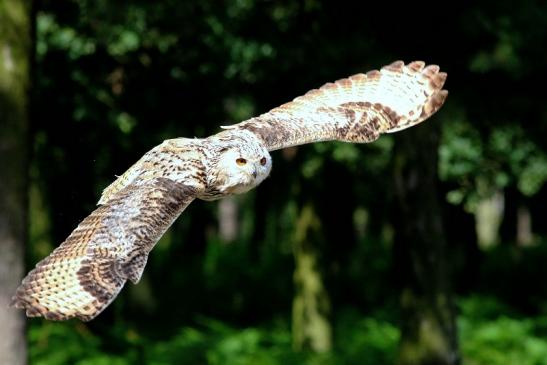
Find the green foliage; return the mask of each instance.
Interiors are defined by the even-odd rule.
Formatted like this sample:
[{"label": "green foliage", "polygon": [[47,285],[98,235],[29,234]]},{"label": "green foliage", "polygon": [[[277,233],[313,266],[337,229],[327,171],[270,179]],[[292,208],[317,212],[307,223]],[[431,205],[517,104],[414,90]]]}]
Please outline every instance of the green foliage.
[{"label": "green foliage", "polygon": [[90,365],[90,364],[107,365],[122,365],[135,363],[137,353],[130,348],[122,354],[111,354],[104,352],[103,347],[105,340],[89,331],[84,325],[72,323],[68,324],[54,323],[44,323],[38,326],[36,325],[31,326],[29,333],[30,352],[29,354],[32,364],[42,365],[61,364]]},{"label": "green foliage", "polygon": [[491,298],[472,297],[461,302],[462,313],[458,322],[461,333],[462,352],[464,356],[464,365],[538,365],[547,364],[547,340],[541,332],[544,328],[545,319],[541,317],[537,318],[523,318],[507,317],[501,305]]},{"label": "green foliage", "polygon": [[241,365],[246,364],[279,364],[276,358],[284,355],[290,348],[290,334],[285,331],[249,328],[241,330],[231,328],[221,323],[210,320],[202,320],[205,329],[201,331],[194,329],[185,329],[166,342],[154,346],[147,355],[148,363],[153,364],[192,363]]},{"label": "green foliage", "polygon": [[[64,324],[33,321],[30,330],[30,363],[42,365],[67,364],[85,365],[90,364],[121,365],[141,363],[152,365],[183,364],[236,365],[364,365],[394,365],[400,333],[395,324],[377,317],[367,317],[353,310],[345,310],[340,312],[335,321],[335,340],[333,352],[321,354],[294,352],[291,347],[292,341],[287,319],[279,319],[268,326],[237,328],[209,318],[198,318],[196,327],[184,327],[165,340],[155,340],[120,324],[106,337],[93,334],[86,325],[75,323]],[[542,365],[547,363],[547,316],[523,317],[493,297],[483,296],[470,296],[459,301],[460,315],[458,322],[464,365]]]},{"label": "green foliage", "polygon": [[400,334],[398,328],[393,324],[386,321],[364,317],[354,312],[348,311],[342,313],[336,328],[336,332],[345,334],[337,339],[336,345],[340,354],[340,363],[345,364],[391,364],[395,362]]},{"label": "green foliage", "polygon": [[[336,330],[345,334],[344,338],[340,338],[332,352],[323,354],[295,352],[291,349],[292,344],[291,335],[286,321],[278,321],[273,326],[256,328],[250,327],[242,329],[229,326],[221,322],[204,318],[198,319],[199,327],[185,327],[166,340],[157,341],[137,335],[131,330],[119,327],[114,332],[118,335],[110,337],[106,340],[94,335],[83,325],[49,324],[32,326],[30,338],[31,352],[31,362],[39,365],[68,364],[86,365],[91,364],[107,364],[120,365],[142,363],[153,365],[182,364],[239,365],[283,365],[287,364],[328,365],[389,364],[393,362],[398,339],[398,331],[394,325],[384,321],[372,318],[364,318],[355,313],[349,312],[342,315]],[[110,346],[107,341],[120,342],[125,346],[117,346],[119,352],[108,350]]]},{"label": "green foliage", "polygon": [[458,188],[447,193],[447,199],[450,203],[459,204],[463,202],[469,211],[474,211],[479,200],[488,197],[496,191],[514,185],[524,196],[533,196],[539,192],[547,180],[547,155],[543,149],[528,138],[523,128],[517,125],[501,126],[491,131],[487,137],[483,138],[480,134],[463,116],[457,116],[452,122],[444,124],[443,133],[443,142],[439,150],[439,175],[441,179],[457,183]]},{"label": "green foliage", "polygon": [[52,14],[43,13],[38,15],[37,20],[37,32],[39,35],[36,45],[37,54],[40,60],[54,49],[63,50],[72,59],[76,59],[80,57],[93,54],[96,49],[96,42],[91,38],[78,34],[74,28],[59,25]]},{"label": "green foliage", "polygon": [[[531,210],[534,234],[544,237],[545,183],[547,179],[545,91],[533,91],[547,62],[547,9],[538,2],[481,1],[429,17],[420,6],[415,16],[406,7],[398,14],[390,3],[350,2],[342,7],[337,2],[230,0],[225,2],[48,0],[37,3],[35,82],[33,88],[33,157],[31,169],[29,268],[52,250],[94,207],[100,191],[154,145],[169,137],[203,137],[218,131],[218,125],[231,124],[268,110],[328,81],[374,68],[396,59],[418,59],[439,64],[449,75],[446,86],[451,93],[444,108],[429,122],[441,124],[442,134],[438,166],[441,192],[452,205],[441,203],[451,254],[466,264],[453,276],[462,277],[459,326],[464,365],[545,364],[547,323],[543,316],[547,294],[544,244],[525,249],[505,245],[479,256],[472,248],[475,231],[459,205],[472,212],[478,201],[500,190],[506,191],[507,214],[502,227],[508,242],[514,240],[515,206],[523,204]],[[397,137],[387,135],[372,144],[321,143],[273,153],[273,174],[255,191],[238,200],[239,236],[228,245],[218,233],[217,205],[196,200],[151,253],[142,282],[136,287],[129,285],[111,307],[90,324],[31,321],[29,334],[31,364],[255,364],[372,365],[393,364],[397,359],[400,285],[406,278],[395,277],[394,226],[402,220],[394,195],[393,158]],[[292,239],[302,197],[313,197],[325,239],[323,267],[332,304],[333,351],[322,354],[293,351],[288,319],[293,295]],[[391,27],[386,27],[384,14],[389,13]]]}]

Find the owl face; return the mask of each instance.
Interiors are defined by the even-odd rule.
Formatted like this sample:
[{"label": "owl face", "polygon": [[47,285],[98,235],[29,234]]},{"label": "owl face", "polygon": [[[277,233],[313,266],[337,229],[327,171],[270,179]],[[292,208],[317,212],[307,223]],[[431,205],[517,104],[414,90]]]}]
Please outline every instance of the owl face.
[{"label": "owl face", "polygon": [[223,149],[220,153],[220,157],[217,165],[218,171],[218,180],[221,184],[216,188],[223,193],[230,194],[241,194],[246,192],[260,184],[269,174],[272,166],[271,157],[266,149],[259,146],[247,146],[247,148],[235,147]]}]

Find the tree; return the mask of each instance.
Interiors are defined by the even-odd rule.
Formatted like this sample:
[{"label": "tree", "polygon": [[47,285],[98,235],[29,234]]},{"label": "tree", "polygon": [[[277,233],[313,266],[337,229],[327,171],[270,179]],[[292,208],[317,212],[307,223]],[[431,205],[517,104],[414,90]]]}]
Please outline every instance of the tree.
[{"label": "tree", "polygon": [[293,301],[292,319],[293,323],[293,345],[296,350],[310,350],[318,352],[330,351],[332,344],[332,331],[328,316],[330,312],[330,300],[324,284],[320,268],[320,257],[318,245],[321,241],[321,224],[315,212],[312,203],[303,204],[295,229],[295,234],[293,246],[295,262],[294,282],[295,286],[295,295]]},{"label": "tree", "polygon": [[0,165],[2,169],[2,177],[0,181],[0,324],[0,363],[17,365],[26,363],[26,344],[24,335],[25,323],[23,313],[8,307],[10,300],[24,273],[24,249],[26,238],[27,188],[27,156],[28,116],[27,112],[31,43],[31,2],[23,0],[7,0],[0,3]]},{"label": "tree", "polygon": [[397,209],[398,219],[394,220],[396,229],[395,246],[395,267],[402,287],[401,298],[401,338],[399,358],[399,365],[425,365],[434,364],[453,365],[459,363],[457,335],[449,286],[446,253],[446,241],[444,235],[440,205],[437,195],[437,151],[439,140],[439,126],[431,122],[424,126],[415,128],[397,136],[395,162],[395,185],[399,203]]}]

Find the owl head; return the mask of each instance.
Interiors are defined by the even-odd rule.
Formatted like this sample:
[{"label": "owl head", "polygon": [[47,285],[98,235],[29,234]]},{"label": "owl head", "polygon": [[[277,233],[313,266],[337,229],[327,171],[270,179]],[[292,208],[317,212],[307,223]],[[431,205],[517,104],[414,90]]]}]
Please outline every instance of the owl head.
[{"label": "owl head", "polygon": [[232,194],[242,194],[257,186],[269,175],[272,165],[271,157],[268,151],[255,135],[250,133],[225,133],[231,136],[222,136],[216,141],[217,149],[217,153],[215,166],[213,167],[214,173],[208,174],[210,179],[209,184],[222,193],[227,195]]}]

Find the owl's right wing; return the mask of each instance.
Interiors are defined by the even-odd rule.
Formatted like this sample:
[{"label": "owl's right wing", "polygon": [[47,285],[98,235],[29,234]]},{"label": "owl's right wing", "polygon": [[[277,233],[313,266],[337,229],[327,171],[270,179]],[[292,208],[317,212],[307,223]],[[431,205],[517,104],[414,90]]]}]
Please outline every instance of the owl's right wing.
[{"label": "owl's right wing", "polygon": [[27,276],[17,290],[12,303],[15,307],[24,309],[29,317],[41,316],[53,320],[63,320],[75,317],[85,320],[91,320],[113,301],[128,279],[135,283],[139,281],[145,266],[149,253],[161,236],[181,213],[196,197],[196,188],[175,181],[165,177],[156,177],[142,181],[134,181],[113,195],[86,218],[80,224],[60,246],[38,264]]},{"label": "owl's right wing", "polygon": [[320,141],[335,140],[356,143],[365,143],[375,141],[381,134],[395,132],[413,126],[427,119],[441,107],[447,95],[447,91],[442,89],[446,76],[436,65],[425,66],[425,62],[417,61],[405,65],[401,60],[384,67],[380,71],[376,70],[342,79],[332,83],[328,83],[262,115],[234,125],[222,127],[229,130],[241,129],[250,131],[260,138],[270,151],[292,146]]}]

